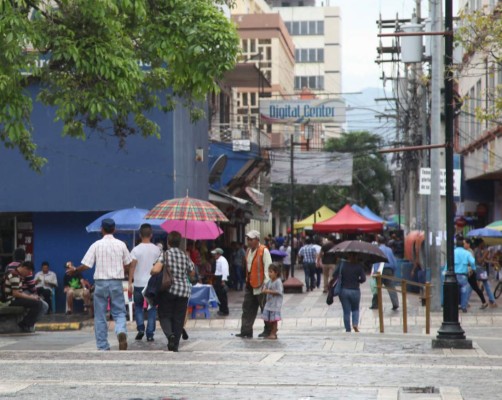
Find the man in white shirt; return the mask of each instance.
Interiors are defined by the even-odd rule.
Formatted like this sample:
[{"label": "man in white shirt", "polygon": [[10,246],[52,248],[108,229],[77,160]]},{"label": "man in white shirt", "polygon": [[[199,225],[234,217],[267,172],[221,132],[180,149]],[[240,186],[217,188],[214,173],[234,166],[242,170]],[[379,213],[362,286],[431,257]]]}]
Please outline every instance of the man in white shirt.
[{"label": "man in white shirt", "polygon": [[52,290],[58,286],[57,277],[54,272],[49,270],[49,263],[45,260],[41,265],[42,270],[37,273],[34,277],[38,294],[43,297],[44,301],[48,304],[48,314],[56,310],[52,310]]},{"label": "man in white shirt", "polygon": [[81,262],[80,266],[76,268],[72,266],[66,269],[69,275],[82,272],[95,266],[94,279],[95,283],[94,300],[95,322],[94,326],[96,342],[98,350],[105,351],[110,350],[108,339],[107,307],[109,298],[112,317],[115,323],[115,331],[119,344],[119,350],[127,350],[126,310],[122,282],[124,278],[124,269],[130,266],[132,258],[124,242],[113,237],[115,222],[112,218],[102,219],[101,228],[102,238],[91,245]]},{"label": "man in white shirt", "polygon": [[219,303],[219,308],[218,315],[223,316],[228,316],[229,314],[226,281],[227,283],[229,272],[229,265],[227,260],[223,255],[224,251],[220,248],[217,248],[210,252],[215,256],[216,261],[215,272],[215,280],[213,284],[216,293],[218,297]]},{"label": "man in white shirt", "polygon": [[[151,224],[141,224],[140,231],[141,242],[130,252],[133,260],[129,272],[129,293],[133,294],[135,309],[135,315],[137,330],[136,340],[142,340],[145,333],[144,314],[144,298],[142,292],[147,285],[152,267],[161,254],[161,249],[150,241],[153,235]],[[153,342],[156,323],[156,307],[150,307],[147,312],[147,317],[146,336],[148,342]]]}]

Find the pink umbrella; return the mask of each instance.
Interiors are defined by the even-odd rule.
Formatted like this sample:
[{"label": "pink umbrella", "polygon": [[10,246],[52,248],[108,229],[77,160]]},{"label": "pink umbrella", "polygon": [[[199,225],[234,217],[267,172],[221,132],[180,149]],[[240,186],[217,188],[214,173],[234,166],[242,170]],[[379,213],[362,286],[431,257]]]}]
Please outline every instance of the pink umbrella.
[{"label": "pink umbrella", "polygon": [[187,220],[167,220],[160,225],[166,232],[177,231],[184,237],[191,240],[208,240],[215,239],[223,233],[219,226],[215,222],[211,221]]}]

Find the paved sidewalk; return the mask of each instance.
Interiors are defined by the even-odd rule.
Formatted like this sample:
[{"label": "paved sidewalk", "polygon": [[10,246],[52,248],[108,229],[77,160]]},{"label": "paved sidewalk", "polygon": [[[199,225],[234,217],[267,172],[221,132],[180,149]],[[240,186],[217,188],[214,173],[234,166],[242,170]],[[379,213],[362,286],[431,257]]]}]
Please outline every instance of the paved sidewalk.
[{"label": "paved sidewalk", "polygon": [[[442,321],[441,314],[433,313],[431,335],[425,335],[424,309],[417,298],[411,296],[408,311],[409,334],[402,334],[402,310],[392,311],[388,294],[384,293],[385,333],[380,335],[377,312],[369,309],[371,295],[367,282],[362,288],[360,333],[346,333],[343,327],[341,306],[338,301],[328,308],[322,290],[299,294],[287,294],[284,299],[283,318],[276,341],[240,339],[234,336],[239,330],[243,292],[230,291],[229,295],[230,313],[229,317],[218,317],[214,308],[210,319],[188,320],[189,341],[182,341],[179,353],[166,352],[167,341],[158,326],[154,343],[134,341],[135,323],[129,323],[129,350],[125,352],[113,351],[104,353],[96,351],[92,325],[85,321],[81,329],[74,331],[38,332],[34,334],[0,335],[0,358],[2,365],[0,380],[0,398],[33,399],[75,398],[116,399],[253,399],[376,399],[380,400],[435,399],[453,400],[468,399],[498,399],[502,390],[502,310],[498,308],[479,310],[479,300],[472,297],[469,312],[461,315],[461,325],[475,345],[473,350],[432,349],[431,344]],[[112,350],[118,350],[118,344],[113,335],[113,323],[109,323]],[[263,322],[258,319],[255,325],[255,336],[262,330]],[[297,278],[302,279],[302,271],[296,271]],[[427,390],[432,393],[416,393]]]}]

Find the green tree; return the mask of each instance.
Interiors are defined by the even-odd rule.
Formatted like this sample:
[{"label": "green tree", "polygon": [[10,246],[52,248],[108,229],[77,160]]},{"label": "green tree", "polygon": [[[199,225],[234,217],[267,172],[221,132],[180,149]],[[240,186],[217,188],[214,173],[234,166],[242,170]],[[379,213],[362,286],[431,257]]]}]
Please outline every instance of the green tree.
[{"label": "green tree", "polygon": [[376,152],[382,145],[382,139],[377,135],[364,131],[353,131],[355,132],[345,133],[339,138],[328,140],[325,146],[325,150],[353,154],[353,179],[352,186],[347,188],[347,198],[361,206],[367,206],[375,212],[380,212],[380,205],[382,200],[386,201],[390,198],[391,175],[388,171],[384,156]]},{"label": "green tree", "polygon": [[46,160],[36,155],[36,145],[33,141],[31,119],[32,99],[25,88],[36,81],[41,89],[36,100],[55,108],[57,121],[63,122],[63,135],[85,139],[84,127],[89,127],[98,131],[112,131],[123,146],[128,135],[159,136],[159,127],[144,115],[150,110],[159,109],[165,112],[173,109],[176,100],[190,109],[193,120],[203,117],[203,111],[196,106],[211,90],[217,90],[216,80],[233,67],[239,47],[238,35],[234,26],[217,7],[215,3],[230,4],[231,0],[5,0],[0,2],[0,139],[6,147],[18,149],[33,169],[40,170]]}]

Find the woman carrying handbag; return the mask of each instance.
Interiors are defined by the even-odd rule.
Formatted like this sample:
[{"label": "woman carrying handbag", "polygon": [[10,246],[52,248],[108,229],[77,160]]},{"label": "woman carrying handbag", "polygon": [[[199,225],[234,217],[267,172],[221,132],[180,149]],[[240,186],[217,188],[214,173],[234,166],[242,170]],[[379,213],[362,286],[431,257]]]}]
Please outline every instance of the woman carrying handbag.
[{"label": "woman carrying handbag", "polygon": [[152,274],[160,274],[167,262],[171,275],[171,283],[169,288],[165,291],[161,291],[158,297],[158,315],[161,327],[168,341],[167,347],[169,351],[177,352],[184,325],[188,301],[191,294],[191,285],[186,276],[192,277],[195,272],[195,266],[186,253],[179,248],[181,241],[181,233],[173,231],[168,234],[168,250],[159,257],[152,270]]},{"label": "woman carrying handbag", "polygon": [[343,311],[343,319],[346,332],[351,332],[351,319],[352,321],[352,327],[355,332],[359,332],[358,323],[359,323],[360,303],[361,294],[360,289],[360,284],[366,281],[366,277],[362,263],[358,259],[358,255],[355,253],[348,253],[346,259],[347,260],[342,260],[339,266],[335,271],[334,276],[336,280],[340,274],[341,286],[341,291],[339,296]]}]

